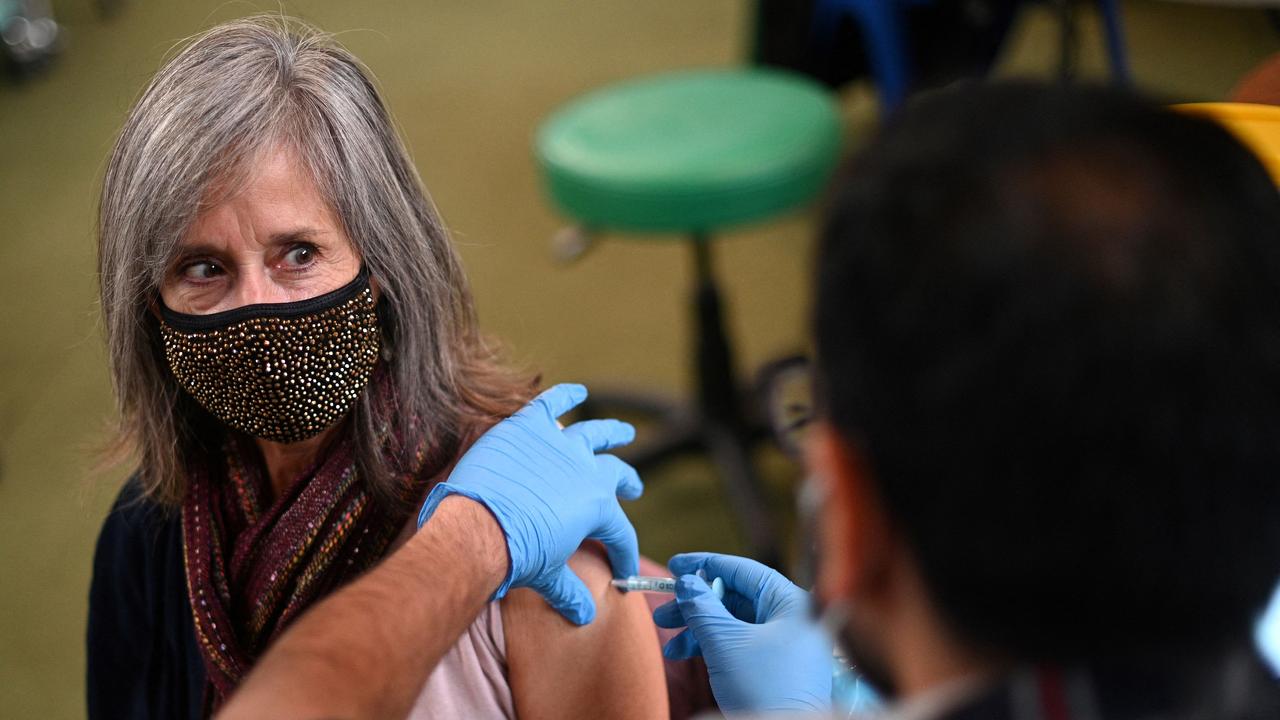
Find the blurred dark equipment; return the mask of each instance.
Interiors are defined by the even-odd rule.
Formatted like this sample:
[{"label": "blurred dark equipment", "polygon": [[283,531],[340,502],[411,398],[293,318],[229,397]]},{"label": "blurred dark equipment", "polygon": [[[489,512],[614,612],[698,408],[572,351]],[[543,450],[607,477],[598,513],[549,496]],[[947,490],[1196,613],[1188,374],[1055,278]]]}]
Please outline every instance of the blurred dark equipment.
[{"label": "blurred dark equipment", "polygon": [[[879,91],[882,113],[891,113],[912,92],[948,84],[959,79],[985,76],[995,61],[1019,9],[1034,0],[759,0],[755,59],[758,63],[783,67],[810,75],[834,89],[864,77],[871,77]],[[1097,0],[1097,9],[1105,37],[1114,81],[1127,84],[1130,78],[1118,0]],[[1075,74],[1076,0],[1039,0],[1052,4],[1060,25],[1060,76],[1067,81]]]},{"label": "blurred dark equipment", "polygon": [[[1120,85],[1131,84],[1131,75],[1129,67],[1119,4],[1120,0],[1098,0],[1097,7],[1110,63],[1113,82]],[[1064,82],[1075,80],[1077,44],[1076,31],[1075,0],[1049,0],[1059,17],[1060,37],[1060,52],[1059,79]]]},{"label": "blurred dark equipment", "polygon": [[47,65],[59,50],[61,31],[54,18],[50,4],[47,0],[0,0],[0,40],[3,44],[3,51],[11,72],[19,79],[24,79],[34,74]]}]

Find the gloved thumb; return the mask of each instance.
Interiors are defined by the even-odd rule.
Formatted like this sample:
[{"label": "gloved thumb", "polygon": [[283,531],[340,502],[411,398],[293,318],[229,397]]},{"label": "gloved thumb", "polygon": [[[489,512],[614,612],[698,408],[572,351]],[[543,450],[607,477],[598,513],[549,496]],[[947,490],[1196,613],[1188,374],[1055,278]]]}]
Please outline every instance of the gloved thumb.
[{"label": "gloved thumb", "polygon": [[690,574],[681,576],[676,582],[674,607],[663,606],[661,617],[654,615],[660,624],[673,622],[677,615],[682,616],[687,629],[669,641],[663,648],[664,657],[673,660],[685,659],[703,654],[700,643],[716,632],[722,632],[726,624],[742,624],[729,611],[709,585],[699,576]]},{"label": "gloved thumb", "polygon": [[735,620],[720,598],[702,577],[692,574],[685,574],[676,579],[675,598],[688,626],[694,627],[697,623],[727,619]]},{"label": "gloved thumb", "polygon": [[568,566],[563,566],[546,585],[540,583],[536,588],[550,606],[575,625],[587,625],[594,619],[596,610],[594,601],[590,592],[585,585]]},{"label": "gloved thumb", "polygon": [[702,651],[692,630],[686,629],[666,643],[661,651],[665,659],[672,660],[684,660],[702,655]]}]

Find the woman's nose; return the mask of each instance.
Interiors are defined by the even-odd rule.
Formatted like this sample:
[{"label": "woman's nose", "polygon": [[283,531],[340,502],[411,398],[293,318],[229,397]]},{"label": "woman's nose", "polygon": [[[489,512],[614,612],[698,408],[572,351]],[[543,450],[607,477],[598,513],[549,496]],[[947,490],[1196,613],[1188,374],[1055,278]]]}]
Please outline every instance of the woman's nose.
[{"label": "woman's nose", "polygon": [[252,268],[241,268],[237,274],[234,292],[232,297],[233,307],[241,307],[250,305],[283,302],[279,288],[271,280],[264,268],[260,267]]}]

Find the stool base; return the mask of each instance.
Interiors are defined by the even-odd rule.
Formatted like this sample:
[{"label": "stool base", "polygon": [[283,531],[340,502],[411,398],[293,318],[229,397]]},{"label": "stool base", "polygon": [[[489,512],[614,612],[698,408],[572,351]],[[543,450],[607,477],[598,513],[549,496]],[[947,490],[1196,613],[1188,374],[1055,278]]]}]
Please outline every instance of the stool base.
[{"label": "stool base", "polygon": [[774,522],[765,504],[758,475],[751,459],[751,449],[769,434],[759,418],[755,402],[744,402],[745,396],[736,380],[732,347],[725,329],[721,299],[713,268],[710,236],[700,232],[689,236],[695,271],[691,300],[694,328],[696,398],[693,404],[676,403],[653,395],[631,392],[593,392],[583,409],[584,415],[597,417],[636,413],[655,421],[660,429],[656,438],[618,453],[641,472],[682,453],[706,453],[716,468],[727,501],[751,556],[776,568],[782,556]]},{"label": "stool base", "polygon": [[768,428],[750,418],[734,426],[699,413],[691,406],[654,394],[593,389],[590,397],[580,409],[586,417],[600,417],[638,415],[657,427],[653,436],[626,448],[618,449],[617,454],[641,473],[681,456],[705,454],[713,463],[725,497],[750,556],[774,567],[780,567],[782,555],[774,521],[762,492],[762,486],[750,454],[758,443],[769,439]]}]

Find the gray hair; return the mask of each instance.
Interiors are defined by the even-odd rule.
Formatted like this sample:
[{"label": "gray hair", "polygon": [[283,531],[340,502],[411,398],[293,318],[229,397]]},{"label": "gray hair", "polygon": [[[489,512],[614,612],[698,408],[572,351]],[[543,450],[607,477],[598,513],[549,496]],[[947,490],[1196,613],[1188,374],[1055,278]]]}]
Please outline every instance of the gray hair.
[{"label": "gray hair", "polygon": [[[295,153],[330,204],[381,290],[380,318],[387,347],[395,407],[384,407],[367,387],[350,417],[359,468],[377,498],[404,501],[393,475],[411,466],[410,452],[421,439],[447,462],[478,429],[519,407],[532,392],[532,382],[503,371],[477,331],[469,287],[447,233],[365,68],[330,36],[289,18],[263,15],[225,23],[194,37],[157,73],[130,112],[118,138],[105,175],[99,213],[99,265],[101,304],[119,418],[115,458],[136,457],[143,494],[162,504],[178,503],[186,489],[185,466],[211,450],[209,419],[178,386],[163,357],[152,306],[178,243],[202,207],[251,170],[247,166],[266,148],[283,142]],[[404,440],[388,459],[382,445],[389,429]]]}]

